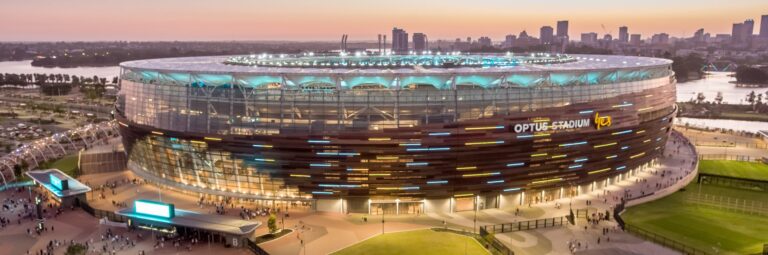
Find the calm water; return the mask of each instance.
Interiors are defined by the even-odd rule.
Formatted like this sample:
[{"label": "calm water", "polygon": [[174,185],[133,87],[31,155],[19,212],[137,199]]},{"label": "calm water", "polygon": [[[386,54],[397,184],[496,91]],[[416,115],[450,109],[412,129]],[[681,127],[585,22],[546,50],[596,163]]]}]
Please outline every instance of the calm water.
[{"label": "calm water", "polygon": [[705,97],[705,101],[713,101],[718,92],[722,92],[723,98],[723,103],[736,104],[746,104],[745,101],[746,95],[752,91],[759,93],[765,93],[768,89],[768,88],[736,88],[735,85],[728,82],[735,81],[735,78],[728,76],[735,74],[731,72],[712,72],[703,79],[682,83],[678,83],[677,88],[677,98],[678,102],[686,102],[696,98],[696,97],[699,92],[703,93]]},{"label": "calm water", "polygon": [[110,81],[111,78],[119,75],[119,67],[115,66],[105,67],[88,67],[66,68],[57,68],[35,67],[31,65],[31,60],[27,60],[23,61],[0,61],[0,73],[18,73],[29,74],[36,73],[59,74],[65,74],[90,77],[96,75],[100,77],[108,77]]},{"label": "calm water", "polygon": [[682,117],[680,118],[676,118],[676,123],[678,124],[685,125],[687,122],[690,126],[699,127],[720,128],[752,132],[756,132],[762,130],[768,130],[768,122],[750,121],[733,120],[713,119],[709,119],[687,118]]}]

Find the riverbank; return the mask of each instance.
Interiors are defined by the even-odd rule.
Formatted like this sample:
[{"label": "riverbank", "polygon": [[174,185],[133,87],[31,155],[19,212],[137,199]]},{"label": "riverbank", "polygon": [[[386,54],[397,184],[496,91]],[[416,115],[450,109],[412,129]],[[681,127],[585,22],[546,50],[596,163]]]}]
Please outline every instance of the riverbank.
[{"label": "riverbank", "polygon": [[701,118],[712,119],[725,119],[751,121],[759,121],[768,122],[768,106],[762,105],[755,107],[751,105],[723,104],[704,103],[700,104],[691,102],[678,102],[679,110],[679,116],[682,117]]}]

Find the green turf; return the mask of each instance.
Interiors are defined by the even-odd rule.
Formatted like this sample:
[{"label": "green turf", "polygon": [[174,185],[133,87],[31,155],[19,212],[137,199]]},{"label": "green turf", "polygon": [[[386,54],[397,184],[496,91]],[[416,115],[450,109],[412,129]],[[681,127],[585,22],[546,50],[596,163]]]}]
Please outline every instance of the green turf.
[{"label": "green turf", "polygon": [[55,168],[60,170],[68,175],[73,177],[77,177],[76,173],[77,171],[78,155],[69,155],[55,161],[44,162],[38,169],[46,169]]},{"label": "green turf", "polygon": [[757,180],[768,180],[768,164],[749,162],[725,160],[702,160],[699,164],[699,169],[700,173],[714,174],[719,175]]},{"label": "green turf", "polygon": [[[628,208],[622,216],[625,221],[630,224],[710,253],[714,253],[715,249],[725,254],[751,254],[761,252],[764,243],[768,243],[768,217],[727,211],[683,202],[684,195],[698,192],[699,185],[692,183],[684,191],[678,192],[665,198],[652,202]],[[701,189],[702,194],[712,194],[756,201],[768,201],[768,193],[703,185]]]},{"label": "green turf", "polygon": [[470,237],[448,232],[439,232],[431,230],[417,230],[413,231],[390,233],[379,235],[341,250],[332,254],[341,255],[361,254],[370,255],[399,254],[423,254],[427,255],[432,254],[436,255],[449,254],[489,254],[476,240]]}]

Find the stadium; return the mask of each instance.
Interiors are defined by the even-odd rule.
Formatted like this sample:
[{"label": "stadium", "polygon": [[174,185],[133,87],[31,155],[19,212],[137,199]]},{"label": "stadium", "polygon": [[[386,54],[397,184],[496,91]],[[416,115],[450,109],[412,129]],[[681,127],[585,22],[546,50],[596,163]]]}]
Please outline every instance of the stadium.
[{"label": "stadium", "polygon": [[281,203],[305,202],[320,211],[399,214],[496,208],[570,196],[607,185],[653,164],[664,148],[675,113],[675,82],[670,60],[624,56],[542,54],[463,54],[387,55],[345,54],[325,55],[306,53],[295,55],[259,55],[174,58],[133,61],[121,64],[120,90],[115,115],[129,159],[128,167],[138,176],[161,187],[214,199],[235,199]]}]

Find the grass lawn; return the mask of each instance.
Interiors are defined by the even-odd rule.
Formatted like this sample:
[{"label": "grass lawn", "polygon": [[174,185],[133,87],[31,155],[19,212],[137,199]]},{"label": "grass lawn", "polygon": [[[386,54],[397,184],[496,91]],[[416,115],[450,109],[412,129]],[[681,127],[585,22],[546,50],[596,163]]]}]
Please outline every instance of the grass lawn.
[{"label": "grass lawn", "polygon": [[768,164],[749,162],[725,160],[702,160],[699,164],[699,172],[704,173],[722,175],[726,176],[744,178],[756,180],[768,180]]},{"label": "grass lawn", "polygon": [[60,170],[68,175],[73,177],[77,177],[76,173],[78,160],[78,154],[69,155],[55,161],[44,162],[38,169],[46,169],[55,168]]},{"label": "grass lawn", "polygon": [[346,248],[335,253],[337,255],[361,254],[372,255],[395,254],[423,254],[427,255],[432,254],[438,255],[445,254],[489,254],[476,240],[470,237],[458,234],[447,232],[439,232],[431,230],[416,230],[412,231],[389,233],[379,235]]},{"label": "grass lawn", "polygon": [[[713,254],[716,249],[725,254],[752,254],[762,252],[763,244],[768,242],[768,217],[732,212],[683,202],[683,196],[687,193],[693,193],[698,192],[698,184],[692,183],[684,191],[678,192],[665,198],[652,202],[628,208],[622,216],[625,221],[630,224]],[[700,188],[702,193],[734,197],[758,201],[768,201],[768,193],[704,185]]]}]

